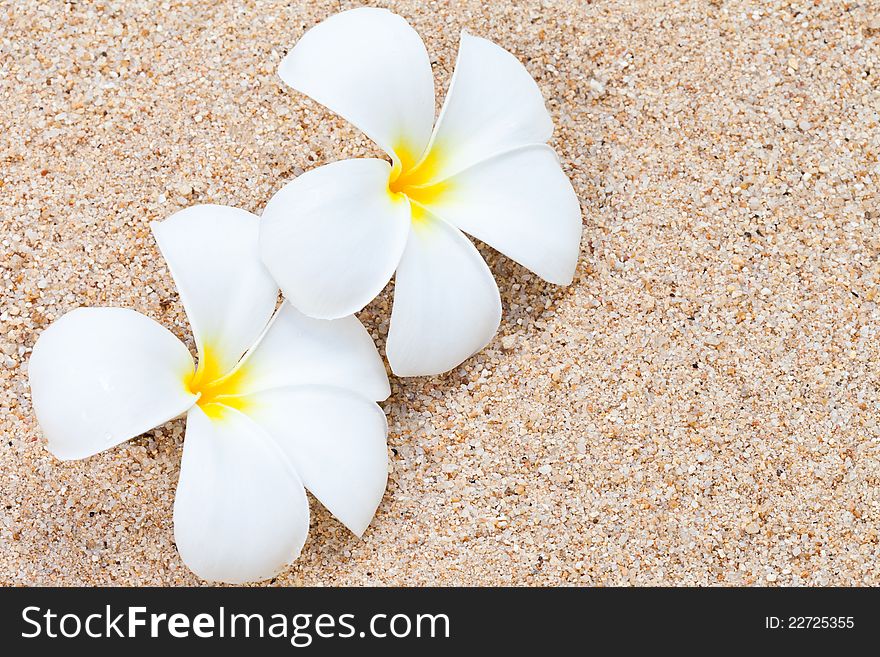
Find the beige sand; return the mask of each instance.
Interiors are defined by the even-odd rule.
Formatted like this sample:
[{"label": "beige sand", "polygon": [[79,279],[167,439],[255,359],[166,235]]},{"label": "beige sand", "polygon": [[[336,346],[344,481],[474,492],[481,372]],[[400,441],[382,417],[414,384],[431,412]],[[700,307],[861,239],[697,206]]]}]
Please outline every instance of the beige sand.
[{"label": "beige sand", "polygon": [[[505,318],[493,344],[452,373],[432,379],[392,380],[393,395],[384,406],[390,420],[391,472],[386,496],[362,542],[355,538],[316,503],[305,552],[275,584],[808,584],[878,584],[880,449],[878,441],[880,233],[880,125],[880,10],[863,1],[510,2],[388,4],[424,35],[443,97],[462,28],[494,40],[522,59],[543,90],[557,127],[554,142],[582,203],[586,222],[576,283],[564,290],[544,283],[508,260],[483,248],[501,287]],[[82,305],[126,305],[157,319],[192,344],[175,288],[147,224],[200,201],[235,205],[258,213],[274,189],[302,171],[331,160],[378,153],[358,131],[283,85],[275,74],[279,60],[305,29],[350,2],[80,2],[73,5],[32,0],[0,6],[0,227],[2,231],[0,479],[0,582],[18,584],[197,584],[174,550],[171,513],[183,437],[180,420],[85,462],[62,464],[46,453],[29,404],[27,358],[38,333],[67,310]],[[382,347],[391,308],[388,290],[360,316]]]}]

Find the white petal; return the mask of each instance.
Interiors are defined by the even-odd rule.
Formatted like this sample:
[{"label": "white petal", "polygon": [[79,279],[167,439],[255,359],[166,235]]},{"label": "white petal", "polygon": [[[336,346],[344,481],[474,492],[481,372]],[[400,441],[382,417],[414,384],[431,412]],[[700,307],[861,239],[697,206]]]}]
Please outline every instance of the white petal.
[{"label": "white petal", "polygon": [[552,134],[553,126],[540,90],[523,65],[511,54],[492,42],[463,32],[456,65],[450,87],[432,139],[432,146],[438,150],[434,178],[438,180],[494,155],[521,146],[546,142]]},{"label": "white petal", "polygon": [[430,138],[434,115],[433,76],[427,52],[421,39],[403,18],[383,9],[360,8],[336,14],[306,32],[290,53],[281,62],[279,74],[284,82],[334,111],[359,128],[391,156],[404,144],[411,157],[419,157]]},{"label": "white petal", "polygon": [[577,265],[582,227],[579,201],[553,150],[543,144],[514,150],[492,158],[463,171],[448,180],[444,191],[431,206],[431,210],[438,216],[493,247],[550,282],[565,285],[571,282]]},{"label": "white petal", "polygon": [[211,421],[197,405],[189,412],[178,488],[174,506],[174,535],[181,558],[194,573],[207,580],[234,583],[263,580],[274,576],[299,555],[305,542],[309,527],[309,509],[303,486],[298,476],[276,444],[252,420],[232,409],[226,410],[221,420]]},{"label": "white petal", "polygon": [[450,370],[481,349],[491,340],[500,323],[501,305],[497,286],[486,264],[472,243],[455,227],[425,213],[415,220],[407,246],[397,271],[394,302],[387,343],[387,355],[392,371],[399,376],[435,375]]},{"label": "white petal", "polygon": [[388,192],[389,163],[375,159],[359,159],[337,162],[311,170],[286,185],[272,197],[262,215],[260,241],[263,261],[289,301],[308,316],[329,319],[343,317],[357,312],[378,295],[390,279],[399,260],[407,239],[410,213],[407,199]]},{"label": "white petal", "polygon": [[201,361],[205,356],[206,344],[210,350],[219,373],[228,371],[261,334],[276,307],[278,288],[260,261],[258,247],[259,217],[243,210],[220,205],[198,205],[179,211],[164,221],[150,224],[154,235],[171,271],[193,330]]},{"label": "white petal", "polygon": [[60,318],[42,333],[34,346],[28,369],[34,411],[48,441],[48,450],[63,460],[83,458],[114,446],[177,417],[191,407],[197,398],[185,388],[194,368],[192,358],[184,344],[158,323],[134,311],[120,308],[75,309]]},{"label": "white petal", "polygon": [[371,400],[381,401],[388,397],[390,389],[384,365],[369,334],[357,318],[352,315],[334,320],[309,319],[285,300],[264,336],[242,364],[243,375],[239,387],[240,394],[249,394],[268,389],[296,385],[324,385],[335,386],[356,392]]},{"label": "white petal", "polygon": [[307,488],[349,529],[360,536],[369,524],[384,493],[387,479],[387,425],[384,413],[375,403],[347,390],[325,386],[297,386],[266,391],[251,396],[245,412],[264,428],[286,454]]}]

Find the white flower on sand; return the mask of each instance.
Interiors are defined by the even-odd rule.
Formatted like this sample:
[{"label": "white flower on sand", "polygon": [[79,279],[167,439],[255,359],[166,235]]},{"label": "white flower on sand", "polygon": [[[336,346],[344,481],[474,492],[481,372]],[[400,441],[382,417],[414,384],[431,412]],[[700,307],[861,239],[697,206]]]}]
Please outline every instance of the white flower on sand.
[{"label": "white flower on sand", "polygon": [[516,57],[487,40],[463,33],[451,86],[433,132],[434,92],[431,65],[423,42],[403,18],[381,9],[360,8],[335,15],[308,31],[281,63],[281,79],[356,125],[392,158],[339,161],[310,171],[284,186],[269,202],[262,216],[260,243],[263,260],[291,304],[311,317],[336,318],[359,311],[383,289],[396,270],[395,295],[386,351],[393,372],[402,376],[437,374],[449,370],[485,346],[497,331],[501,314],[499,291],[488,267],[463,231],[491,246],[554,284],[570,284],[576,267],[581,231],[579,202],[552,149],[545,144],[554,128],[537,85]]},{"label": "white flower on sand", "polygon": [[310,527],[305,487],[358,536],[366,529],[383,494],[387,478],[386,418],[374,400],[386,399],[390,391],[383,364],[368,333],[353,315],[332,321],[307,318],[285,302],[275,313],[279,290],[258,259],[258,217],[242,210],[220,206],[195,206],[151,226],[178,287],[198,348],[198,369],[185,345],[158,323],[134,311],[120,308],[89,308],[70,311],[42,333],[35,346],[28,366],[33,405],[51,452],[62,459],[79,459],[98,453],[186,413],[187,425],[174,512],[174,537],[183,561],[201,578],[235,583],[270,578],[299,555]]}]

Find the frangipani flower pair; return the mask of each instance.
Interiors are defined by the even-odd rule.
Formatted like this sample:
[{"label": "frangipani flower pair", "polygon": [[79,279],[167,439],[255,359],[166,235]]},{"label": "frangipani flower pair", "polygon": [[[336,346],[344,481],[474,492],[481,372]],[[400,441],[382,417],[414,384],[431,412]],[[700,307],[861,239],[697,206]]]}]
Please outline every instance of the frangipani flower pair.
[{"label": "frangipani flower pair", "polygon": [[[162,326],[134,311],[115,308],[77,309],[64,316],[40,335],[28,365],[34,409],[53,453],[61,459],[85,458],[186,413],[187,427],[174,514],[175,539],[183,561],[199,576],[215,581],[242,582],[270,578],[299,555],[309,528],[308,489],[356,535],[365,531],[384,493],[387,475],[387,422],[377,403],[390,394],[386,371],[369,335],[353,314],[375,297],[397,271],[387,355],[393,371],[400,375],[436,374],[451,369],[489,342],[498,328],[501,309],[498,289],[485,263],[462,230],[474,235],[553,283],[570,283],[577,261],[580,233],[579,204],[551,149],[544,144],[553,129],[536,84],[511,55],[488,41],[464,34],[449,95],[433,132],[433,81],[424,44],[402,18],[383,10],[365,8],[340,13],[309,31],[281,64],[281,78],[360,126],[392,158],[342,161],[305,173],[273,196],[260,219],[242,210],[220,206],[195,206],[151,226],[174,279],[193,331],[198,354],[197,368],[185,346]],[[286,299],[277,311],[278,283]]]}]

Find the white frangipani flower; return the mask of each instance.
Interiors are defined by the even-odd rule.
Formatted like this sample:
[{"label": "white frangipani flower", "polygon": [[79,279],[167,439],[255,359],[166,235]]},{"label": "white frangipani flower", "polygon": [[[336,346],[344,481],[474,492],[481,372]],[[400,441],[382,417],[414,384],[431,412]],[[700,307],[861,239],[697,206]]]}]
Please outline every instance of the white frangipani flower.
[{"label": "white frangipani flower", "polygon": [[79,459],[98,453],[185,413],[187,421],[180,475],[174,509],[174,536],[183,561],[203,579],[236,583],[270,578],[299,555],[310,527],[306,488],[354,533],[361,535],[371,520],[385,489],[387,475],[386,418],[374,400],[384,400],[390,391],[383,364],[368,333],[353,315],[332,321],[307,318],[286,302],[276,311],[278,288],[258,259],[258,218],[241,209],[203,205],[183,210],[151,227],[179,290],[198,348],[198,369],[185,345],[160,324],[130,309],[91,308],[71,310],[40,335],[28,364],[33,406],[52,453],[62,459]]},{"label": "white frangipani flower", "polygon": [[263,214],[260,239],[262,258],[288,300],[311,317],[335,318],[359,311],[382,290],[396,271],[395,295],[386,351],[393,372],[402,376],[437,374],[451,369],[488,344],[498,328],[502,308],[497,285],[478,251],[462,231],[490,245],[553,284],[570,284],[576,267],[581,231],[579,202],[552,149],[546,145],[554,128],[537,85],[516,57],[487,40],[463,33],[451,87],[434,129],[434,87],[430,62],[423,42],[403,18],[382,9],[362,8],[338,13],[307,32],[281,63],[279,74],[284,81],[354,123],[392,158],[339,161],[307,172],[286,185],[270,200]]}]

